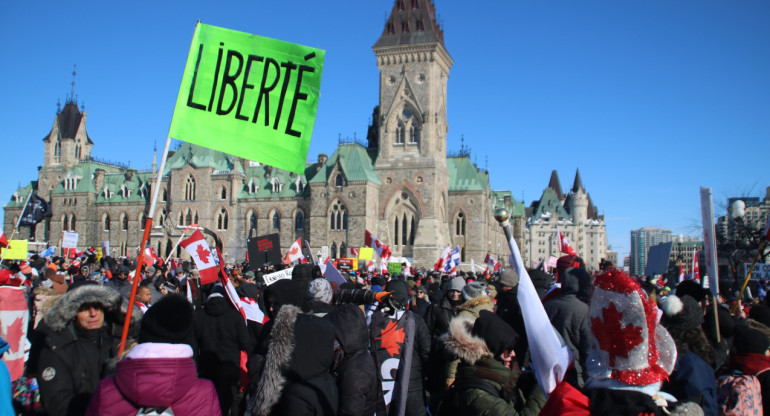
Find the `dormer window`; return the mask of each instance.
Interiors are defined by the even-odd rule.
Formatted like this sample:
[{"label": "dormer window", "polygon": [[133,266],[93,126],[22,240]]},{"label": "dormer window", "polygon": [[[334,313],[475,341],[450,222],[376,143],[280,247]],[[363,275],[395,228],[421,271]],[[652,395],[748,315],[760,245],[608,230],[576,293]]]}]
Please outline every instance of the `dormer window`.
[{"label": "dormer window", "polygon": [[282,190],[282,185],[278,179],[276,178],[271,179],[272,193],[280,193]]},{"label": "dormer window", "polygon": [[388,22],[387,25],[387,33],[390,34],[395,34],[395,27],[394,23],[390,22]]},{"label": "dormer window", "polygon": [[341,174],[337,174],[335,180],[335,185],[337,188],[341,188],[343,185],[343,177]]},{"label": "dormer window", "polygon": [[23,202],[24,198],[17,193],[14,193],[13,196],[14,202],[19,203]]},{"label": "dormer window", "polygon": [[105,186],[104,190],[103,191],[103,195],[105,199],[111,199],[114,194],[114,192],[110,190],[108,186]]},{"label": "dormer window", "polygon": [[416,29],[418,32],[423,31],[425,30],[423,22],[423,21],[421,18],[416,21]]},{"label": "dormer window", "polygon": [[398,0],[397,5],[398,10],[404,10],[405,8],[405,4],[404,0]]},{"label": "dormer window", "polygon": [[407,21],[403,21],[405,22],[402,22],[402,33],[409,33],[410,31],[409,25]]},{"label": "dormer window", "polygon": [[304,192],[305,187],[305,183],[298,177],[296,182],[295,185],[298,194]]},{"label": "dormer window", "polygon": [[248,187],[248,192],[251,194],[256,194],[258,190],[257,181],[253,178],[249,180]]}]

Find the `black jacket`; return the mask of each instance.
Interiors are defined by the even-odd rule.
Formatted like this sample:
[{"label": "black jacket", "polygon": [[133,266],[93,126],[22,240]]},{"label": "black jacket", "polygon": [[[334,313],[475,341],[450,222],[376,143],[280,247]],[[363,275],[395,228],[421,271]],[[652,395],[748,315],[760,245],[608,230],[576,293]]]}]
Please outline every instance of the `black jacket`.
[{"label": "black jacket", "polygon": [[377,382],[376,366],[374,358],[368,351],[369,343],[369,332],[364,315],[359,307],[349,304],[335,307],[326,317],[334,325],[335,337],[339,343],[344,353],[341,363],[334,373],[339,391],[339,403],[338,416],[374,416],[379,398],[382,392]]},{"label": "black jacket", "polygon": [[195,336],[199,350],[199,354],[197,362],[200,377],[212,379],[221,379],[217,376],[226,375],[237,380],[240,361],[240,351],[251,351],[253,342],[249,335],[244,319],[238,311],[223,297],[213,297],[207,301],[204,308],[195,312],[194,321]]},{"label": "black jacket", "polygon": [[430,306],[425,315],[425,320],[431,336],[434,341],[438,339],[449,330],[449,323],[453,317],[457,315],[457,306],[452,305],[447,297],[443,297],[439,302]]}]

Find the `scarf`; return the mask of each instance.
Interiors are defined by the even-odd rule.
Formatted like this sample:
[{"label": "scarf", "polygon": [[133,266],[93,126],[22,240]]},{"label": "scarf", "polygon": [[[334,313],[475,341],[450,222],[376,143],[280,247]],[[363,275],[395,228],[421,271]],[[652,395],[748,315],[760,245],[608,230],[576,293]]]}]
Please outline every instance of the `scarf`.
[{"label": "scarf", "polygon": [[755,375],[764,370],[770,369],[770,357],[763,354],[755,353],[747,353],[743,354],[736,354],[731,357],[731,366],[740,370],[745,374]]}]

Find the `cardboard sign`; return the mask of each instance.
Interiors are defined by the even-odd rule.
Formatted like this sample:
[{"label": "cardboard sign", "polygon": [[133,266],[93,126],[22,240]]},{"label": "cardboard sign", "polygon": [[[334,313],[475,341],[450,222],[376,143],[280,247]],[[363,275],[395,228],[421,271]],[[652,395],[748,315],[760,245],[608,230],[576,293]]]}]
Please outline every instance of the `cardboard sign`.
[{"label": "cardboard sign", "polygon": [[247,245],[250,265],[253,270],[261,269],[266,266],[282,264],[282,258],[280,250],[280,242],[278,233],[255,237],[247,239]]},{"label": "cardboard sign", "polygon": [[263,280],[264,278],[265,285],[270,285],[274,283],[279,280],[286,279],[291,279],[292,275],[293,267],[292,268],[284,269],[280,271],[268,274],[263,275]]},{"label": "cardboard sign", "polygon": [[79,237],[78,233],[68,232],[63,232],[62,243],[62,248],[77,248],[78,238]]},{"label": "cardboard sign", "polygon": [[348,271],[354,270],[352,271],[358,270],[358,259],[354,258],[342,258],[337,260],[337,265],[339,270]]},{"label": "cardboard sign", "polygon": [[28,240],[9,240],[9,248],[2,249],[2,255],[4,259],[9,260],[25,260],[29,257],[28,250]]}]

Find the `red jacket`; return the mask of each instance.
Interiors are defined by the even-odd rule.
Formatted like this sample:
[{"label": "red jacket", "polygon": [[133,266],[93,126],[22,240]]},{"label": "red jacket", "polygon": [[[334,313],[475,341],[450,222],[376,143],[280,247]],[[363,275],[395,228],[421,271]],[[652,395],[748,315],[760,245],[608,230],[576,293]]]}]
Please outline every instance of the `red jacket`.
[{"label": "red jacket", "polygon": [[[220,406],[214,386],[211,381],[197,378],[195,364],[191,357],[147,358],[132,358],[133,350],[127,358],[119,362],[114,376],[102,380],[93,395],[86,416],[134,416],[141,407],[152,407],[171,408],[176,416],[195,415],[204,415],[221,416]],[[151,354],[133,354],[142,357],[151,356],[155,357],[175,354],[164,354],[164,346],[177,344],[148,344],[139,344],[135,349],[141,347],[146,350],[153,350]]]}]

